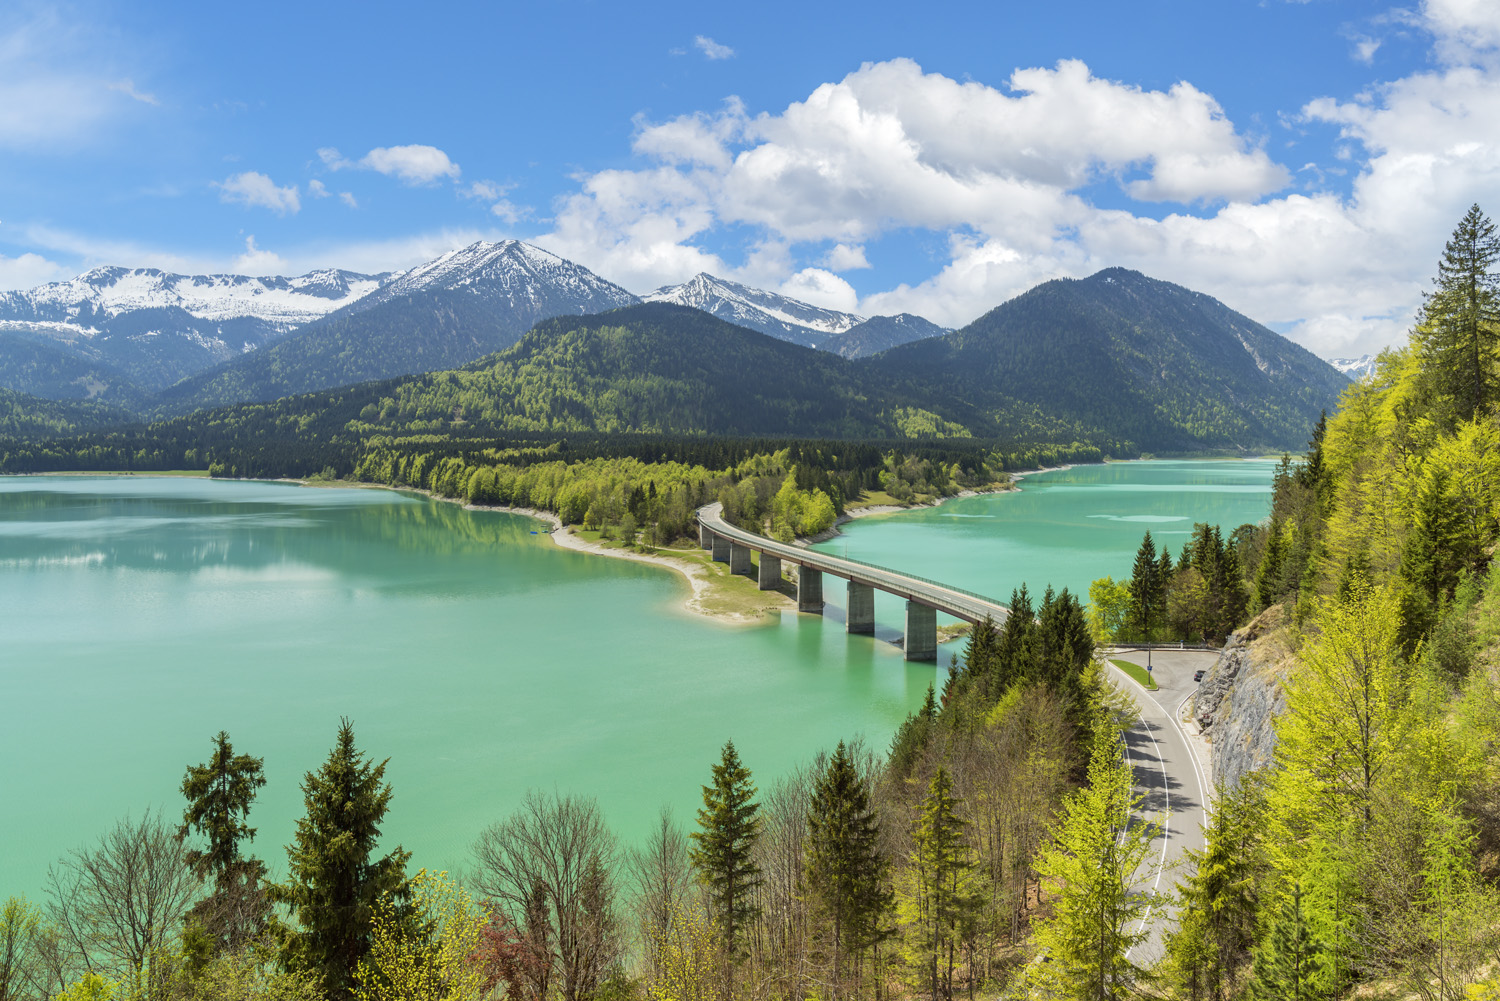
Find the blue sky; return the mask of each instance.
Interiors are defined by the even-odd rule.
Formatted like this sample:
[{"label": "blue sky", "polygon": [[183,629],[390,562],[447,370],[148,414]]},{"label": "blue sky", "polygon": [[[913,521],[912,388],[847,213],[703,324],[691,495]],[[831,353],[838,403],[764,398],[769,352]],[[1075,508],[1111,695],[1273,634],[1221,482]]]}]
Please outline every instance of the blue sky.
[{"label": "blue sky", "polygon": [[32,4],[20,1],[0,11],[0,288],[23,288],[104,264],[290,275],[333,265],[366,272],[404,268],[476,239],[520,238],[543,245],[639,293],[703,270],[865,314],[911,311],[956,326],[1041,281],[1121,265],[1208,292],[1327,356],[1362,353],[1402,339],[1449,230],[1472,201],[1500,212],[1500,4],[1484,0],[1428,0],[1406,8],[1338,0],[934,5],[508,3],[211,5],[163,2]]}]

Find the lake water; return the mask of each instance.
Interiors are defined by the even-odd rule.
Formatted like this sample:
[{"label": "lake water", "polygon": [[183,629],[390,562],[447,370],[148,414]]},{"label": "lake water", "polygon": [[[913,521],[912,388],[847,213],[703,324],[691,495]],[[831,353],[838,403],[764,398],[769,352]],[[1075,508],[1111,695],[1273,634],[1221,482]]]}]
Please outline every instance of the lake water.
[{"label": "lake water", "polygon": [[[529,787],[594,795],[623,841],[642,837],[663,803],[688,825],[721,744],[731,737],[763,787],[837,741],[859,734],[880,749],[936,676],[932,666],[908,665],[886,639],[900,634],[901,603],[880,602],[878,638],[847,637],[839,626],[842,591],[832,585],[827,620],[788,612],[755,627],[726,627],[682,611],[687,585],[674,572],[557,549],[530,519],[380,490],[302,488],[286,484],[147,478],[0,477],[0,894],[38,894],[49,861],[102,833],[116,818],[154,806],[178,818],[185,766],[207,760],[213,733],[227,729],[238,751],[264,757],[267,782],[252,812],[257,852],[279,875],[301,802],[300,780],[324,761],[342,715],[353,719],[359,747],[383,760],[395,794],[384,830],[414,853],[413,866],[461,869],[478,830],[508,814]],[[1003,597],[1020,581],[1077,587],[1104,573],[1125,574],[1145,526],[1176,547],[1195,519],[1235,526],[1267,514],[1270,463],[1135,463],[1029,476],[1020,492],[954,501],[932,510],[860,520],[848,530],[849,554]]]}]

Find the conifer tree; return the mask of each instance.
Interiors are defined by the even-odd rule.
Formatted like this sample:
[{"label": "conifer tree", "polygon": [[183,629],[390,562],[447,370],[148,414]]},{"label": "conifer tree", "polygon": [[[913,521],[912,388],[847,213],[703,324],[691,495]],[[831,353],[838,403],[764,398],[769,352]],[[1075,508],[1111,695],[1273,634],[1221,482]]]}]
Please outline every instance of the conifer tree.
[{"label": "conifer tree", "polygon": [[750,771],[743,767],[731,740],[723,746],[721,762],[712,766],[712,784],[702,787],[704,806],[698,813],[699,830],[690,834],[693,844],[689,855],[710,898],[712,914],[720,932],[727,983],[732,983],[732,963],[738,958],[747,927],[757,913],[755,890],[763,880],[752,853],[759,831],[758,808]]},{"label": "conifer tree", "polygon": [[906,949],[909,962],[919,972],[924,989],[934,1001],[952,998],[953,976],[958,945],[978,913],[980,904],[974,868],[964,830],[967,825],[956,813],[957,800],[952,795],[952,781],[945,768],[940,765],[932,780],[913,833],[913,847],[909,866],[903,874],[900,903],[901,917],[909,932]]},{"label": "conifer tree", "polygon": [[1035,634],[1035,610],[1028,590],[1024,584],[1020,588],[1013,590],[1009,606],[1010,612],[999,632],[996,654],[996,665],[991,691],[1002,692],[1029,673],[1034,656]]},{"label": "conifer tree", "polygon": [[1442,392],[1452,398],[1457,419],[1475,419],[1500,400],[1500,273],[1495,272],[1500,260],[1500,239],[1493,224],[1475,203],[1459,223],[1445,247],[1434,282],[1437,288],[1428,298],[1413,338],[1422,356],[1424,369]]},{"label": "conifer tree", "polygon": [[1303,905],[1303,893],[1300,885],[1294,885],[1292,893],[1274,922],[1264,945],[1255,951],[1253,977],[1250,987],[1250,995],[1258,1001],[1313,1001],[1324,997],[1319,985],[1323,975],[1323,965],[1320,957],[1321,949],[1312,934]]},{"label": "conifer tree", "polygon": [[368,955],[377,905],[385,895],[399,908],[411,895],[404,867],[411,854],[399,848],[380,858],[372,860],[392,793],[383,776],[388,759],[374,765],[355,746],[352,722],[343,719],[330,757],[318,771],[307,773],[303,785],[306,815],[298,821],[294,843],[288,847],[289,881],[271,888],[273,899],[289,906],[301,929],[286,936],[284,962],[288,967],[317,975],[329,998],[340,1001],[352,996],[358,964]]},{"label": "conifer tree", "polygon": [[[252,839],[257,831],[245,822],[258,788],[264,787],[263,759],[234,753],[228,734],[222,730],[214,739],[214,751],[208,763],[188,767],[180,790],[188,802],[178,836],[185,838],[190,831],[208,838],[207,850],[188,849],[183,856],[201,880],[213,879],[213,895],[195,906],[188,916],[188,924],[209,937],[214,951],[237,948],[262,929],[268,916],[260,885],[266,870],[261,860],[241,856],[240,842]],[[188,936],[192,951],[203,950],[193,933]]]},{"label": "conifer tree", "polygon": [[1153,539],[1147,531],[1136,555],[1129,587],[1131,594],[1132,612],[1131,621],[1142,639],[1149,641],[1165,610],[1164,594],[1157,553]]},{"label": "conifer tree", "polygon": [[1126,956],[1132,947],[1147,936],[1143,914],[1152,904],[1149,894],[1133,892],[1136,880],[1149,881],[1150,875],[1139,875],[1157,830],[1156,825],[1134,821],[1133,814],[1141,799],[1133,791],[1134,777],[1120,752],[1120,731],[1112,720],[1103,719],[1096,726],[1087,784],[1067,801],[1052,844],[1041,853],[1036,870],[1051,882],[1055,892],[1053,916],[1036,930],[1035,943],[1049,961],[1029,967],[1037,989],[1048,996],[1105,1001],[1128,994],[1143,972]]},{"label": "conifer tree", "polygon": [[858,776],[844,743],[840,742],[825,772],[818,778],[808,812],[807,884],[817,904],[831,924],[834,966],[833,995],[840,996],[844,952],[857,951],[877,941],[882,932],[882,921],[893,901],[886,883],[887,862],[878,851],[879,826],[864,783]]}]

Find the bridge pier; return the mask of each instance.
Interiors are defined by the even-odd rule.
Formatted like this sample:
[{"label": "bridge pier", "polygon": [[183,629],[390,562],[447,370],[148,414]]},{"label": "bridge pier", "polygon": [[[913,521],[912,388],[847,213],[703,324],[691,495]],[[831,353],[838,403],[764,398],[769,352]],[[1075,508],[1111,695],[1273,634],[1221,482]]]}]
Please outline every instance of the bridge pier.
[{"label": "bridge pier", "polygon": [[700,547],[705,550],[712,550],[714,535],[708,527],[700,522],[699,526],[700,530]]},{"label": "bridge pier", "polygon": [[728,561],[729,565],[729,572],[732,574],[749,576],[752,572],[751,549],[746,546],[731,542]]},{"label": "bridge pier", "polygon": [[846,632],[852,634],[873,634],[875,625],[874,612],[874,589],[871,585],[863,584],[850,580],[847,585],[847,607]]},{"label": "bridge pier", "polygon": [[909,599],[906,604],[906,627],[904,641],[905,660],[910,661],[935,662],[937,653],[936,620],[936,610]]},{"label": "bridge pier", "polygon": [[759,590],[774,590],[780,585],[782,571],[780,558],[762,552],[760,556],[758,578]]},{"label": "bridge pier", "polygon": [[731,556],[731,541],[726,537],[714,534],[711,541],[711,557],[714,562],[728,563]]},{"label": "bridge pier", "polygon": [[798,572],[798,611],[822,614],[823,604],[822,572],[805,566],[800,566]]}]

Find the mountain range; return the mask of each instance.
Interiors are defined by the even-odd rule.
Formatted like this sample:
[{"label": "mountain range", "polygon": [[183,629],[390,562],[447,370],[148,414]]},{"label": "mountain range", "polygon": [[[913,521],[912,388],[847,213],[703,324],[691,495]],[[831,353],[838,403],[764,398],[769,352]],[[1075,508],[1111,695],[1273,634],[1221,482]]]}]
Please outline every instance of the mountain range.
[{"label": "mountain range", "polygon": [[[955,332],[910,314],[865,319],[706,275],[638,297],[565,259],[518,241],[473,244],[403,273],[373,276],[325,271],[295,279],[192,278],[147,270],[99,269],[75,280],[0,298],[0,387],[63,399],[87,399],[159,418],[415,375],[493,366],[528,344],[535,357],[490,387],[500,395],[480,409],[492,426],[693,433],[870,434],[1041,434],[1163,450],[1278,447],[1297,442],[1348,381],[1326,363],[1208,296],[1122,269],[1040,285]],[[846,389],[846,412],[763,393],[811,421],[803,432],[745,402],[760,425],[716,413],[740,394],[734,380],[750,376],[802,386],[808,372]],[[193,342],[231,356],[163,386],[163,377],[132,379],[121,358],[133,351],[134,371]],[[665,330],[700,346],[718,338],[749,366],[720,371],[706,358],[693,365],[660,342]],[[805,353],[784,357],[730,338],[729,331],[785,343]],[[193,339],[164,320],[212,325],[217,340]],[[616,412],[597,406],[596,394],[635,402]],[[671,379],[656,407],[638,390]],[[619,372],[595,368],[594,350],[617,360]],[[549,335],[570,345],[562,356],[545,342]],[[657,372],[634,363],[657,358],[668,369]],[[544,398],[548,421],[527,408]],[[80,421],[115,411],[95,409]]]}]

